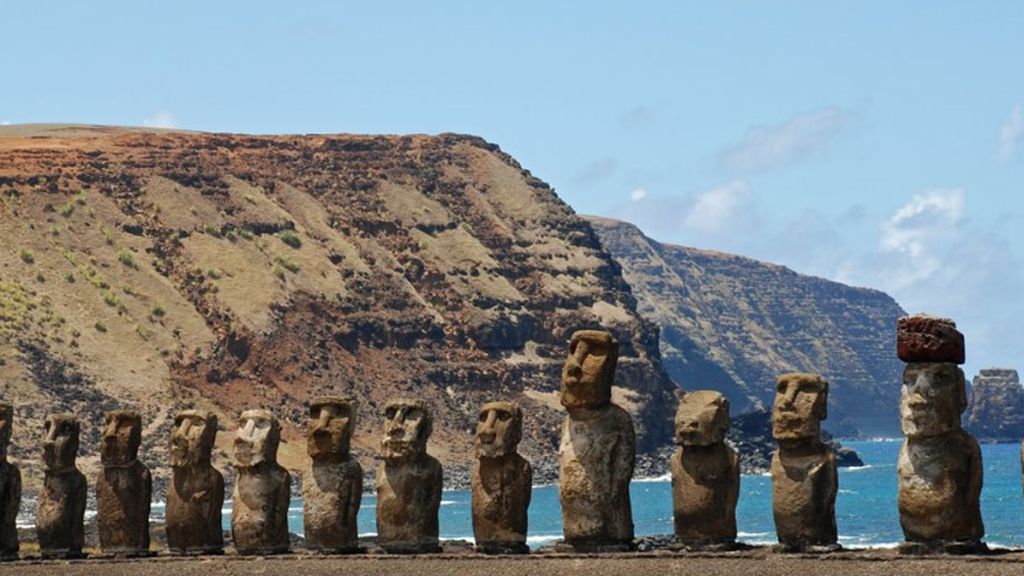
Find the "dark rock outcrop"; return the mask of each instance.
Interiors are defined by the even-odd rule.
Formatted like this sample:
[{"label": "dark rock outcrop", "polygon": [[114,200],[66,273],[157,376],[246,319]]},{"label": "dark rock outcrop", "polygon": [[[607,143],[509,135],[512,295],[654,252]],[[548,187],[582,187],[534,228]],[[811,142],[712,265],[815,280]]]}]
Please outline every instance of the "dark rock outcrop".
[{"label": "dark rock outcrop", "polygon": [[965,419],[965,428],[981,442],[1020,442],[1024,435],[1024,388],[1021,384],[1016,369],[989,368],[981,370],[973,379],[969,396],[970,400]]}]

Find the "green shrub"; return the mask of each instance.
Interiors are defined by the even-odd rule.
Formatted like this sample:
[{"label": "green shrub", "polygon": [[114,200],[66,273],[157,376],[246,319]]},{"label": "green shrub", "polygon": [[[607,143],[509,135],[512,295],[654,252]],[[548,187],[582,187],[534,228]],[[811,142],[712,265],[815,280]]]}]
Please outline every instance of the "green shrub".
[{"label": "green shrub", "polygon": [[85,206],[87,202],[87,199],[84,191],[81,191],[76,194],[75,199],[75,203],[81,206]]},{"label": "green shrub", "polygon": [[94,324],[94,326],[95,330],[102,333],[106,333],[107,331],[107,327],[102,322],[98,321]]},{"label": "green shrub", "polygon": [[276,264],[293,273],[297,273],[300,269],[299,265],[290,259],[285,256],[277,256],[274,261]]},{"label": "green shrub", "polygon": [[135,262],[133,254],[128,250],[124,248],[120,248],[117,253],[117,259],[123,264],[129,267],[135,269],[139,269]]},{"label": "green shrub", "polygon": [[301,240],[297,234],[292,230],[286,230],[281,232],[279,236],[282,241],[286,244],[296,249],[300,248],[302,244]]},{"label": "green shrub", "polygon": [[150,312],[152,316],[161,318],[165,316],[166,312],[164,308],[158,304],[154,304],[151,308]]},{"label": "green shrub", "polygon": [[66,218],[70,217],[73,214],[75,207],[74,203],[68,202],[61,208],[60,212],[63,217]]},{"label": "green shrub", "polygon": [[29,264],[33,264],[35,260],[34,259],[34,254],[29,250],[25,249],[21,249],[19,254],[20,258],[24,263]]}]

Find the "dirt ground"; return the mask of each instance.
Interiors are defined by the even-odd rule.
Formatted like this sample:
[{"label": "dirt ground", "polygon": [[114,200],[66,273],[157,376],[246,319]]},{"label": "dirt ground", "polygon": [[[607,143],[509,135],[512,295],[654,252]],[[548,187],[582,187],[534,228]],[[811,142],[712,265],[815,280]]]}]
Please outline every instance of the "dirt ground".
[{"label": "dirt ground", "polygon": [[904,557],[890,551],[847,552],[818,557],[776,554],[758,551],[712,555],[708,554],[655,553],[594,556],[545,554],[520,557],[485,557],[464,554],[408,557],[367,555],[350,557],[295,555],[255,558],[228,556],[209,558],[182,558],[160,557],[143,560],[114,560],[94,559],[66,562],[25,560],[0,565],[0,574],[92,576],[140,575],[145,576],[240,575],[332,576],[342,573],[376,576],[482,574],[489,576],[521,576],[533,574],[603,576],[607,575],[670,574],[710,576],[763,575],[835,576],[840,575],[929,575],[951,574],[967,576],[1011,574],[1017,576],[1024,572],[1024,552],[972,557]]}]

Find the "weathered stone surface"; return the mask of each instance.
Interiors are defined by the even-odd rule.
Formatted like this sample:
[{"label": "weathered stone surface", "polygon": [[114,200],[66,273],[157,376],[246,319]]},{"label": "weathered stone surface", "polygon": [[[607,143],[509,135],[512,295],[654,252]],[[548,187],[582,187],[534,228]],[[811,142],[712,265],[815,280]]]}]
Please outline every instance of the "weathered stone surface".
[{"label": "weathered stone surface", "polygon": [[318,398],[310,404],[310,423],[307,434],[307,449],[312,461],[303,483],[305,540],[308,549],[333,553],[350,553],[359,551],[357,516],[361,501],[363,481],[363,469],[350,452],[351,438],[357,422],[358,405],[352,398]]},{"label": "weathered stone surface", "polygon": [[0,402],[0,560],[12,560],[18,558],[19,544],[16,520],[21,501],[22,481],[19,468],[7,461],[7,452],[13,429],[14,414],[12,405]]},{"label": "weathered stone surface", "polygon": [[481,407],[476,434],[477,461],[473,467],[471,479],[472,493],[472,520],[477,551],[488,553],[527,553],[526,537],[528,526],[528,510],[531,497],[532,479],[532,466],[516,451],[522,436],[522,410],[514,402],[489,402]]},{"label": "weathered stone surface", "polygon": [[280,427],[276,418],[267,409],[246,410],[241,414],[234,444],[234,462],[237,473],[233,492],[232,533],[235,547],[240,555],[287,553],[290,543],[287,521],[287,515],[290,498],[290,474],[277,463],[277,451],[280,440]]},{"label": "weathered stone surface", "polygon": [[1021,384],[1016,370],[1010,369],[991,368],[983,369],[974,378],[971,385],[969,405],[965,415],[965,429],[982,442],[1017,442],[1024,437],[1024,388]]},{"label": "weathered stone surface", "polygon": [[815,374],[791,373],[778,377],[772,418],[773,435],[779,446],[773,456],[771,465],[773,514],[780,547],[786,550],[813,551],[838,548],[835,516],[835,501],[838,489],[838,480],[835,456],[831,448],[820,440],[820,422],[827,417],[828,382]]},{"label": "weathered stone surface", "polygon": [[[960,416],[966,405],[964,374],[954,363],[908,363],[904,373],[900,407],[901,423],[906,439],[901,449],[898,464],[900,522],[908,543],[928,543],[930,547],[964,545],[971,550],[982,540],[984,532],[979,503],[982,481],[982,465],[980,447],[974,438],[961,429]],[[915,551],[911,545],[907,551]]]},{"label": "weathered stone surface", "polygon": [[568,412],[563,424],[559,449],[559,492],[562,509],[563,529],[566,545],[577,551],[611,551],[631,548],[634,535],[629,489],[635,462],[635,435],[632,422],[627,412],[611,402],[611,392],[618,356],[618,343],[607,331],[581,330],[573,334],[562,373],[561,402]]},{"label": "weathered stone surface", "polygon": [[388,402],[384,409],[385,435],[382,441],[382,462],[376,470],[377,516],[378,545],[387,553],[420,553],[439,552],[438,537],[438,516],[443,484],[443,473],[440,463],[426,452],[426,446],[434,425],[432,415],[426,403],[418,400],[396,399]]},{"label": "weathered stone surface", "polygon": [[85,476],[75,467],[79,444],[80,424],[73,414],[57,414],[48,416],[44,424],[43,457],[44,479],[43,488],[38,497],[38,507],[36,517],[36,525],[41,555],[45,558],[73,558],[81,556],[84,539],[84,516],[87,498],[87,482]]},{"label": "weathered stone surface", "polygon": [[152,481],[149,469],[138,460],[138,451],[141,443],[142,421],[137,411],[119,410],[108,413],[105,419],[101,442],[101,459],[103,467],[96,482],[97,517],[100,545],[102,552],[130,556],[149,555],[149,518],[152,490]]},{"label": "weathered stone surface", "polygon": [[899,318],[897,325],[897,357],[904,362],[951,362],[962,365],[965,361],[965,347],[963,334],[957,330],[955,322],[946,318],[920,314]]},{"label": "weathered stone surface", "polygon": [[740,484],[740,465],[737,453],[724,442],[729,423],[729,401],[721,394],[714,391],[702,390],[686,393],[681,400],[675,419],[677,449],[672,459],[672,484],[675,532],[676,540],[685,545],[695,547],[733,543],[736,537],[736,509]]},{"label": "weathered stone surface", "polygon": [[218,424],[217,416],[205,410],[183,410],[176,414],[170,445],[170,453],[173,476],[167,493],[166,530],[168,548],[174,554],[220,554],[223,550],[222,512],[225,486],[222,474],[210,465]]}]

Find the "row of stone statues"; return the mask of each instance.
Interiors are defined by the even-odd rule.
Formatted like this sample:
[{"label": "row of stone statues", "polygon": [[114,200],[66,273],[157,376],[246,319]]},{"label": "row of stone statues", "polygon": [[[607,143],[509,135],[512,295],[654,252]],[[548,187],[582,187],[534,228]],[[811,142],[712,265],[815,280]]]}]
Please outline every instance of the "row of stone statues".
[{"label": "row of stone statues", "polygon": [[[950,320],[919,316],[899,320],[898,356],[908,363],[904,375],[900,411],[905,440],[899,459],[899,513],[906,537],[905,552],[983,550],[980,510],[981,466],[979,444],[958,426],[964,406],[963,338]],[[622,551],[632,548],[634,534],[629,492],[635,457],[634,429],[629,413],[610,401],[619,344],[605,331],[579,331],[573,335],[562,375],[560,397],[567,412],[559,446],[559,487],[565,550],[580,552]],[[835,455],[821,439],[820,422],[827,417],[828,382],[816,374],[792,373],[778,378],[772,417],[772,433],[778,444],[771,463],[773,512],[780,548],[790,551],[826,551],[838,549],[834,506],[838,487]],[[675,420],[677,450],[672,459],[673,507],[677,541],[689,548],[726,549],[735,546],[740,470],[737,453],[724,442],[729,423],[729,401],[716,391],[693,391],[682,396]],[[443,481],[441,464],[425,451],[432,428],[431,412],[423,401],[399,399],[386,403],[380,465],[376,472],[378,544],[389,553],[438,552],[438,517]],[[362,494],[363,469],[349,451],[358,405],[348,398],[324,398],[311,403],[307,442],[312,463],[303,481],[305,535],[309,549],[332,553],[359,552],[356,520]],[[532,484],[532,467],[516,450],[522,434],[522,411],[512,402],[491,402],[481,407],[476,435],[477,460],[472,471],[472,519],[477,548],[484,553],[526,553],[527,516]],[[231,524],[235,547],[240,554],[273,554],[289,550],[287,520],[291,476],[275,460],[281,432],[278,421],[267,410],[249,410],[241,414],[233,448],[236,471]],[[177,413],[171,437],[172,480],[167,494],[166,529],[169,551],[178,554],[217,554],[224,548],[220,513],[224,499],[224,477],[210,464],[218,420],[211,412],[188,410]],[[136,412],[115,410],[106,416],[101,443],[102,470],[96,485],[100,547],[105,552],[123,555],[149,555],[150,472],[138,460],[142,423]],[[43,444],[44,486],[38,500],[37,529],[42,557],[73,557],[81,554],[87,484],[75,465],[80,424],[72,414],[47,417]],[[0,405],[0,507],[0,553],[6,558],[17,557],[18,543],[14,524],[20,498],[20,472],[5,460],[13,413],[10,406]]]}]

